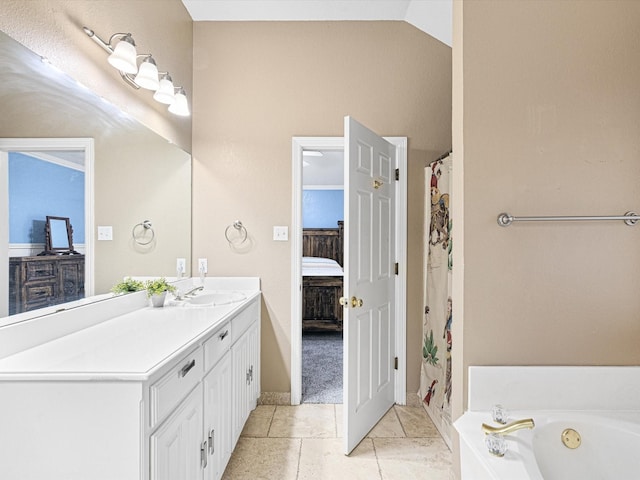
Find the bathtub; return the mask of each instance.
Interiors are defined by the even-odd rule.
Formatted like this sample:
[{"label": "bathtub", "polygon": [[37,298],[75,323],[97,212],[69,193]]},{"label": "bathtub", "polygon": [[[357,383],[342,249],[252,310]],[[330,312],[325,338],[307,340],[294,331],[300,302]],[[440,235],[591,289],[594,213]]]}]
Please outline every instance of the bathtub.
[{"label": "bathtub", "polygon": [[[640,478],[640,412],[635,411],[619,412],[598,411],[590,412],[551,411],[520,411],[509,413],[510,421],[523,418],[534,418],[535,426],[534,430],[520,430],[504,437],[507,442],[507,451],[503,458],[490,455],[484,443],[484,434],[480,427],[482,423],[494,424],[491,420],[491,411],[479,412],[467,412],[454,423],[460,435],[461,469],[462,479],[485,480],[562,480],[575,479],[588,480],[603,479],[627,480]],[[572,429],[580,435],[579,447],[572,449],[563,444],[561,437],[565,429]]]}]

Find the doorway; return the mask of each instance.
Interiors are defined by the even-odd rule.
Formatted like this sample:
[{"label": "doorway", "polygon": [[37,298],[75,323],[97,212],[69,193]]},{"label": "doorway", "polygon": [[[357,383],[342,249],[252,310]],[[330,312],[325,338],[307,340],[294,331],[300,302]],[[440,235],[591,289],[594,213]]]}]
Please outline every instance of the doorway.
[{"label": "doorway", "polygon": [[302,198],[302,392],[301,403],[341,404],[343,400],[343,307],[338,303],[343,291],[344,199],[344,150],[305,150],[303,151]]},{"label": "doorway", "polygon": [[[292,282],[291,339],[291,405],[300,405],[302,397],[302,252],[302,204],[304,151],[344,150],[344,137],[293,137],[292,142],[292,243],[291,274]],[[400,266],[401,273],[398,277],[396,287],[395,319],[397,317],[395,336],[395,350],[398,357],[395,386],[395,402],[402,405],[406,403],[406,276]],[[399,265],[406,266],[407,260],[406,255],[407,197],[407,177],[401,173],[407,171],[407,137],[384,137],[396,147],[398,163],[397,167],[400,171],[397,187],[396,216],[396,255]]]}]

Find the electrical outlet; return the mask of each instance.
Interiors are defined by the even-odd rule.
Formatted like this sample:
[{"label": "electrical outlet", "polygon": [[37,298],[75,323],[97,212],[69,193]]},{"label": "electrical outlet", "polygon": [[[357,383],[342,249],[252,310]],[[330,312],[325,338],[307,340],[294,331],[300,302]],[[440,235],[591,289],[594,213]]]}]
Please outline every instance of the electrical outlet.
[{"label": "electrical outlet", "polygon": [[207,259],[205,258],[199,258],[198,261],[198,271],[201,273],[207,273],[208,271]]},{"label": "electrical outlet", "polygon": [[273,240],[276,241],[288,241],[288,227],[286,226],[274,226],[273,229]]},{"label": "electrical outlet", "polygon": [[186,259],[184,258],[177,258],[176,269],[176,270],[179,274],[183,274],[186,273]]},{"label": "electrical outlet", "polygon": [[98,238],[96,238],[100,241],[108,241],[113,240],[113,230],[112,226],[98,226],[97,228],[98,234]]}]

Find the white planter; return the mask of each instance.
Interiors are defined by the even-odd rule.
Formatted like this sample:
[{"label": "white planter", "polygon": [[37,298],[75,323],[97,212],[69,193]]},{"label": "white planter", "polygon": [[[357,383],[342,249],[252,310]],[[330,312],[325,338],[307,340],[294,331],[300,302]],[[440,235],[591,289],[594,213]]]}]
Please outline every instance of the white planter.
[{"label": "white planter", "polygon": [[153,307],[163,307],[166,298],[166,294],[167,292],[166,291],[159,294],[155,294],[150,297],[151,298],[151,302]]}]

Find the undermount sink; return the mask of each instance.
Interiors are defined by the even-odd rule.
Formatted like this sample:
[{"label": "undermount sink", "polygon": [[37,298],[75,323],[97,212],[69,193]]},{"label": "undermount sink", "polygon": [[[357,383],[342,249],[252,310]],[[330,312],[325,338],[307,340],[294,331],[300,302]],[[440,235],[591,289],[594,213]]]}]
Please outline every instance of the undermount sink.
[{"label": "undermount sink", "polygon": [[183,300],[184,305],[199,306],[212,306],[225,305],[239,302],[245,300],[246,296],[244,293],[236,291],[203,291],[195,294],[194,296],[188,297]]}]

